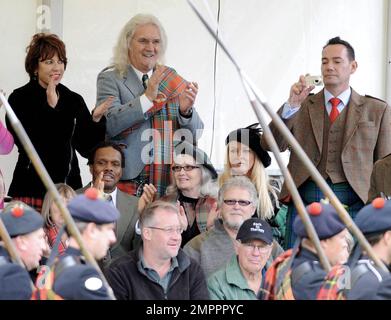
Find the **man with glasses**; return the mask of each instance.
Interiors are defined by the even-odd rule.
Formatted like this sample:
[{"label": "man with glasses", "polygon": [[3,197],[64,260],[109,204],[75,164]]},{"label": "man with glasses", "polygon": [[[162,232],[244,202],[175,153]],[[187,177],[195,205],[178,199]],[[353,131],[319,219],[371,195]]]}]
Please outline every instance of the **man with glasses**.
[{"label": "man with glasses", "polygon": [[180,249],[181,235],[183,231],[177,207],[169,202],[157,201],[148,205],[140,216],[140,225],[143,244],[141,248],[134,250],[127,255],[115,260],[110,266],[107,272],[107,278],[118,300],[204,300],[209,298],[206,281],[200,266]]},{"label": "man with glasses", "polygon": [[[258,201],[258,196],[254,185],[246,176],[236,176],[226,181],[219,190],[218,199],[218,210],[221,218],[215,220],[214,228],[197,236],[185,245],[184,250],[189,256],[199,262],[207,278],[213,273],[225,266],[235,251],[234,245],[239,229],[244,221],[250,219],[253,215],[257,207]],[[281,247],[274,241],[273,246],[272,258],[279,255],[282,251]]]},{"label": "man with glasses", "polygon": [[262,297],[262,284],[267,267],[267,263],[271,253],[273,238],[271,228],[267,222],[259,218],[252,218],[244,222],[240,228],[236,237],[235,248],[236,254],[234,254],[227,265],[212,275],[208,280],[208,288],[211,299],[222,300],[254,300]]}]

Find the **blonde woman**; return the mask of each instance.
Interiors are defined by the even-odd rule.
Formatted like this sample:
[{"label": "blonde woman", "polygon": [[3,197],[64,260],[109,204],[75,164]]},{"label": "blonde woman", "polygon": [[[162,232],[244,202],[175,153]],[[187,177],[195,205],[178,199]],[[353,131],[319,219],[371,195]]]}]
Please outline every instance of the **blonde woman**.
[{"label": "blonde woman", "polygon": [[260,146],[261,128],[258,128],[258,122],[245,128],[240,128],[231,132],[227,137],[225,142],[227,146],[224,170],[219,179],[220,187],[226,181],[233,176],[247,176],[253,183],[258,193],[259,198],[259,202],[257,210],[257,215],[261,218],[266,220],[272,225],[275,237],[279,238],[282,237],[281,230],[275,221],[273,221],[275,210],[279,205],[277,193],[279,193],[278,182],[270,179],[265,169],[270,165],[271,159],[268,153]]},{"label": "blonde woman", "polygon": [[[59,209],[54,201],[54,198],[50,192],[47,192],[44,198],[43,202],[42,211],[42,215],[45,223],[44,228],[47,238],[49,247],[52,248],[54,244],[59,231],[64,223],[61,213]],[[63,201],[67,204],[69,200],[76,196],[75,192],[68,184],[60,183],[55,185]],[[58,248],[59,254],[62,255],[65,250],[67,246],[67,240],[64,235]]]}]

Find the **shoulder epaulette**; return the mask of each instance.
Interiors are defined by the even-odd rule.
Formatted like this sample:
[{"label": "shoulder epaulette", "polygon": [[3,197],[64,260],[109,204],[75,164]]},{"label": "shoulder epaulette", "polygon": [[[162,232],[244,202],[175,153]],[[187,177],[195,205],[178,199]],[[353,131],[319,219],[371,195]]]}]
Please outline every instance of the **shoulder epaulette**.
[{"label": "shoulder epaulette", "polygon": [[379,98],[368,95],[365,95],[366,98],[369,98],[374,99],[387,104],[387,102],[386,101]]},{"label": "shoulder epaulette", "polygon": [[65,256],[65,257],[59,260],[55,267],[55,274],[57,278],[63,271],[69,267],[73,266],[78,264],[78,263],[77,259],[73,256],[69,255],[70,256]]}]

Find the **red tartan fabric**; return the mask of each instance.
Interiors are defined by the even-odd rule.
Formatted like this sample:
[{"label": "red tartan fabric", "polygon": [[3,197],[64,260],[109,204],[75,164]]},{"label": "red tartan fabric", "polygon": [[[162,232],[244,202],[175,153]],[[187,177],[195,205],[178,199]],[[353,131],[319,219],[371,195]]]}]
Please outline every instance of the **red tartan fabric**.
[{"label": "red tartan fabric", "polygon": [[27,197],[13,197],[12,200],[16,200],[24,202],[26,204],[31,207],[35,209],[36,211],[41,212],[42,209],[43,199],[39,198]]},{"label": "red tartan fabric", "polygon": [[[278,293],[280,289],[276,287],[276,283],[281,267],[285,263],[291,258],[293,251],[291,248],[283,253],[274,260],[272,264],[267,271],[265,277],[265,283],[264,288],[266,292],[264,296],[264,300],[277,300]],[[291,287],[286,289],[288,295],[283,298],[291,300],[294,299]]]},{"label": "red tartan fabric", "polygon": [[127,194],[135,196],[137,191],[138,186],[136,182],[128,181],[121,181],[123,182],[118,182],[117,185],[118,189]]},{"label": "red tartan fabric", "polygon": [[[153,183],[157,190],[158,197],[165,195],[166,187],[171,183],[171,172],[170,168],[172,163],[173,139],[173,135],[176,130],[180,128],[178,120],[179,100],[178,96],[186,89],[188,82],[179,75],[172,68],[166,67],[163,73],[163,79],[160,84],[158,96],[153,103],[153,107],[146,112],[147,116],[151,121],[151,126],[153,130],[153,159],[148,172],[146,167],[143,172],[149,175],[149,183]],[[132,127],[125,130],[121,133],[122,136],[130,133],[136,127]],[[129,186],[128,191],[134,191],[134,187]]]},{"label": "red tartan fabric", "polygon": [[[142,189],[144,185],[144,183],[141,184],[140,182],[130,180],[128,181],[122,181],[118,182],[117,186],[119,190],[133,196],[141,197],[143,191]],[[147,184],[150,180],[149,178],[150,170],[150,166],[151,165],[147,164],[137,178],[137,180],[143,181]]]},{"label": "red tartan fabric", "polygon": [[[52,226],[46,229],[45,230],[46,235],[47,235],[50,248],[53,248],[53,246],[55,243],[58,233],[59,230],[58,229],[56,226]],[[65,251],[67,247],[65,243],[62,241],[61,241],[58,247],[58,255],[61,256]]]},{"label": "red tartan fabric", "polygon": [[317,296],[317,300],[347,300],[342,291],[339,287],[340,279],[345,276],[346,268],[342,265],[335,265],[329,272]]}]

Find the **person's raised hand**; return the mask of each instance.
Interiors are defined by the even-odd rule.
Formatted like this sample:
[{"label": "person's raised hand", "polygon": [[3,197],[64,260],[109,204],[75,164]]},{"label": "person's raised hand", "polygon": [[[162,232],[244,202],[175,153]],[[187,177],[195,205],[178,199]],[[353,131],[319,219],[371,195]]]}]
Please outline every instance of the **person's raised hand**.
[{"label": "person's raised hand", "polygon": [[180,112],[185,115],[187,114],[194,104],[196,97],[198,93],[198,84],[195,82],[189,82],[185,90],[179,97]]},{"label": "person's raised hand", "polygon": [[308,86],[306,85],[305,76],[301,75],[298,82],[294,83],[291,87],[289,96],[288,103],[291,107],[300,107],[303,101],[307,98],[309,94],[315,87],[316,86]]},{"label": "person's raised hand", "polygon": [[98,106],[94,108],[92,115],[93,121],[95,122],[99,122],[104,114],[109,109],[113,102],[114,98],[113,96],[110,96]]}]

